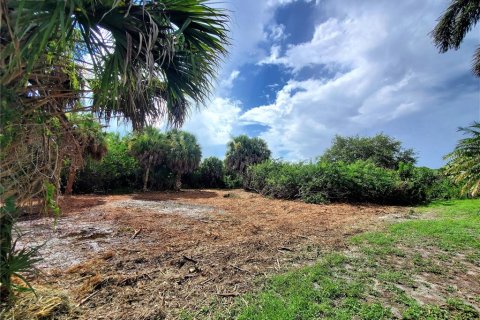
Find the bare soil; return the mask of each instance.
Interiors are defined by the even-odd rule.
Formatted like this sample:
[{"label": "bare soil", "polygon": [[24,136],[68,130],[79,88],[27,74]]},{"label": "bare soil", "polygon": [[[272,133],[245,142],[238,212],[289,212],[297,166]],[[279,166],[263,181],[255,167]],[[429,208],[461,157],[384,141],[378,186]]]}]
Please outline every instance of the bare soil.
[{"label": "bare soil", "polygon": [[17,225],[24,233],[20,245],[45,243],[41,250],[45,259],[39,266],[42,273],[33,282],[65,290],[77,306],[65,319],[176,319],[184,309],[194,313],[211,303],[230,304],[234,297],[253,289],[255,277],[279,272],[292,267],[311,263],[324,251],[345,249],[347,236],[376,228],[389,214],[397,217],[407,213],[408,209],[390,206],[337,204],[325,205],[313,205],[300,202],[269,199],[240,190],[190,190],[174,193],[157,192],[114,196],[97,196],[91,195],[66,197],[62,199],[63,214],[54,225],[53,218],[38,218],[22,221]]}]

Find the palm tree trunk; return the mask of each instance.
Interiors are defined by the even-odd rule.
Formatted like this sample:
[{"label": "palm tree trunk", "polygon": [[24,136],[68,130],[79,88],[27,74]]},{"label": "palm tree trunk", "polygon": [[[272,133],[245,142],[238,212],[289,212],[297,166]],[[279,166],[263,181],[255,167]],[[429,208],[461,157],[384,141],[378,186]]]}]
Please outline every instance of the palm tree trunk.
[{"label": "palm tree trunk", "polygon": [[73,187],[76,177],[76,173],[78,169],[75,165],[71,164],[69,169],[69,173],[66,187],[65,191],[65,195],[71,195],[73,191]]},{"label": "palm tree trunk", "polygon": [[176,173],[175,188],[176,191],[180,191],[181,187],[181,174],[182,173],[178,172]]},{"label": "palm tree trunk", "polygon": [[146,171],[144,177],[144,183],[143,190],[144,192],[148,190],[147,185],[148,187],[148,183],[150,168],[150,166],[147,166]]}]

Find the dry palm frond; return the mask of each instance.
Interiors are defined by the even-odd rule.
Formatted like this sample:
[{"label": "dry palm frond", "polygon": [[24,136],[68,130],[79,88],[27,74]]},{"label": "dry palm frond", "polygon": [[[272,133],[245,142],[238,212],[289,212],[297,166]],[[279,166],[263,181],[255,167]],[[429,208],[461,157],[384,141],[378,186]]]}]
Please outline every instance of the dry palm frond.
[{"label": "dry palm frond", "polygon": [[67,294],[61,291],[51,289],[46,287],[36,286],[36,295],[29,293],[20,293],[15,298],[15,303],[13,307],[5,311],[5,313],[0,315],[5,319],[30,319],[34,320],[47,319],[54,319],[62,315],[67,315],[73,313],[73,306]]}]

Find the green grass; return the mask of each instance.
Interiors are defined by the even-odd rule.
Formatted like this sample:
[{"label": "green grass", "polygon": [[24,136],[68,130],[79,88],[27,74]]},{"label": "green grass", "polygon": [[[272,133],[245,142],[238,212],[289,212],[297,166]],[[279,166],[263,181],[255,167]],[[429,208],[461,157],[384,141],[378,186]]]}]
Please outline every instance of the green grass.
[{"label": "green grass", "polygon": [[480,250],[480,199],[473,200],[463,200],[436,202],[428,206],[418,208],[417,210],[420,216],[433,212],[437,215],[434,219],[420,219],[393,224],[388,229],[386,232],[375,232],[365,233],[352,238],[352,243],[358,244],[364,242],[375,245],[386,247],[394,245],[400,242],[417,244],[425,241],[429,244],[433,244],[444,250],[454,250],[471,249]]},{"label": "green grass", "polygon": [[[416,219],[393,224],[386,227],[384,231],[363,233],[350,239],[351,246],[356,254],[334,253],[326,254],[314,265],[271,277],[258,292],[242,297],[233,308],[216,312],[208,311],[208,317],[246,319],[390,319],[394,318],[415,319],[479,319],[480,315],[471,305],[479,305],[479,297],[469,299],[458,292],[451,284],[462,268],[468,268],[468,263],[478,264],[480,260],[480,199],[432,203],[428,206],[415,208]],[[421,303],[409,294],[421,289],[416,281],[416,276],[422,276],[432,282],[432,286],[436,286],[440,297],[437,302]],[[472,286],[478,285],[479,281],[472,277]]]}]

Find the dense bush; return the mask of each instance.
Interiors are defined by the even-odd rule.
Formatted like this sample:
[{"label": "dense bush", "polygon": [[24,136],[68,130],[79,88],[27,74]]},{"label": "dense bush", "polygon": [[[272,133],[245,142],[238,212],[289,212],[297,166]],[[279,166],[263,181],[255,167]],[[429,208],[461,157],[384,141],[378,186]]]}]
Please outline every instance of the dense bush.
[{"label": "dense bush", "polygon": [[444,178],[438,171],[426,168],[417,168],[410,164],[401,165],[397,171],[376,166],[372,161],[358,161],[353,163],[335,162],[301,163],[295,164],[277,161],[268,161],[249,168],[244,182],[246,189],[253,190],[267,196],[288,199],[301,199],[306,202],[311,203],[342,202],[365,202],[389,204],[413,204],[422,203],[437,198],[449,198],[455,194],[455,187]]},{"label": "dense bush", "polygon": [[224,178],[225,174],[224,163],[219,159],[215,157],[210,157],[203,160],[199,168],[200,183],[202,187],[215,188],[220,188],[224,187]]},{"label": "dense bush", "polygon": [[101,161],[94,161],[88,160],[86,165],[83,170],[79,171],[73,189],[77,193],[100,193],[130,191],[141,188],[141,179],[142,175],[141,168],[135,158],[130,154],[128,149],[127,138],[121,138],[118,134],[110,133],[106,137],[108,151]]},{"label": "dense bush", "polygon": [[225,188],[225,170],[223,161],[215,157],[210,157],[203,160],[200,165],[198,169],[191,173],[184,175],[182,178],[184,185],[190,188]]},{"label": "dense bush", "polygon": [[278,198],[293,199],[299,197],[299,188],[309,176],[309,172],[310,166],[301,163],[295,164],[277,161],[267,161],[250,167],[244,179],[244,187],[248,190],[252,190],[262,194]]},{"label": "dense bush", "polygon": [[243,180],[242,176],[234,172],[227,171],[223,161],[215,157],[210,157],[203,160],[198,169],[191,173],[187,174],[182,177],[182,181],[187,188],[224,188],[228,189],[241,188]]},{"label": "dense bush", "polygon": [[[340,161],[329,162],[321,161],[314,163],[293,163],[269,160],[258,164],[249,166],[247,171],[242,175],[227,170],[223,161],[214,157],[203,159],[197,170],[181,175],[185,188],[237,188],[243,185],[244,189],[255,191],[263,195],[283,199],[300,199],[309,203],[346,202],[366,202],[388,204],[417,204],[436,199],[446,199],[458,197],[460,193],[460,187],[454,185],[441,171],[422,167],[416,167],[410,162],[400,162],[397,169],[389,169],[378,165],[372,160],[361,160],[351,163]],[[121,192],[139,190],[143,187],[142,178],[145,174],[145,170],[133,155],[131,148],[132,136],[121,138],[115,134],[108,134],[107,138],[108,152],[101,161],[89,161],[83,170],[79,172],[74,188],[75,193],[107,192]],[[165,161],[160,160],[152,163],[150,174],[149,190],[166,190],[175,188],[175,174]],[[164,147],[166,156],[168,149]]]},{"label": "dense bush", "polygon": [[224,177],[224,182],[225,188],[230,189],[241,188],[243,184],[243,177],[235,173],[226,173]]}]

